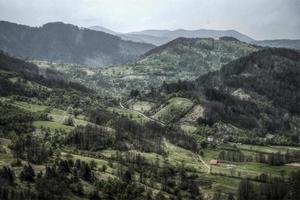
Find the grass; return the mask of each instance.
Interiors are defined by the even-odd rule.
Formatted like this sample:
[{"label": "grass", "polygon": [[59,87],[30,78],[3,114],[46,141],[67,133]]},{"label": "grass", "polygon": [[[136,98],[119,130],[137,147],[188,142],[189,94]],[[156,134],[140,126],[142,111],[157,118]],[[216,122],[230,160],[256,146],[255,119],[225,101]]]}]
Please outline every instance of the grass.
[{"label": "grass", "polygon": [[13,160],[13,156],[11,154],[5,153],[0,153],[0,166],[6,166],[10,164]]},{"label": "grass", "polygon": [[47,128],[51,128],[49,129],[53,131],[56,129],[59,130],[57,129],[62,129],[68,132],[72,130],[73,128],[74,130],[74,127],[61,124],[61,123],[49,121],[36,121],[34,122],[33,123],[34,127],[39,128],[43,127]]},{"label": "grass", "polygon": [[159,111],[152,117],[159,120],[160,120],[164,122],[170,122],[175,119],[180,117],[182,114],[187,112],[193,106],[193,102],[188,99],[184,98],[175,97],[168,100],[168,104]]},{"label": "grass", "polygon": [[42,105],[27,103],[28,102],[16,101],[12,104],[23,109],[27,110],[31,112],[36,112],[43,111],[47,108],[49,107],[47,106]]},{"label": "grass", "polygon": [[197,129],[198,128],[192,125],[185,124],[181,124],[180,127],[185,133],[194,133]]},{"label": "grass", "polygon": [[170,161],[171,164],[176,165],[183,163],[188,167],[190,167],[199,172],[208,171],[198,159],[196,155],[192,152],[174,145],[168,142],[166,142],[166,149],[168,153],[168,157]]},{"label": "grass", "polygon": [[147,101],[135,101],[137,102],[133,102],[130,106],[129,104],[129,108],[130,108],[134,110],[136,110],[141,112],[145,112],[149,111],[153,108],[155,104]]},{"label": "grass", "polygon": [[117,113],[120,115],[128,117],[130,119],[139,123],[144,123],[149,122],[149,119],[145,118],[146,117],[140,116],[142,115],[138,113],[133,111],[121,109],[122,108],[110,107],[109,106],[108,111],[112,112]]}]

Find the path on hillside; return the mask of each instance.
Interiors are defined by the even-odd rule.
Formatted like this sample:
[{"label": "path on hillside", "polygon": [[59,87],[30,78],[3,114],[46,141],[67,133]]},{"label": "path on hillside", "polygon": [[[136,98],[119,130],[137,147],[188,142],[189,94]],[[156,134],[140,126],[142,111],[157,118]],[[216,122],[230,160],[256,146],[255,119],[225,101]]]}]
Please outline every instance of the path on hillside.
[{"label": "path on hillside", "polygon": [[[136,110],[130,109],[127,108],[122,105],[121,101],[120,100],[119,104],[121,108],[129,111],[135,112],[149,120],[152,121],[156,122],[163,126],[166,126],[166,124],[160,121],[147,116],[141,112]],[[208,169],[208,173],[210,173],[210,166],[206,164],[206,163],[198,153],[197,157],[198,155],[198,158],[204,166]]]},{"label": "path on hillside", "polygon": [[120,100],[119,104],[121,108],[129,111],[137,113],[147,119],[151,121],[156,122],[163,126],[166,126],[166,124],[162,122],[151,117],[147,116],[143,113],[139,111],[131,109],[129,109],[123,106]]},{"label": "path on hillside", "polygon": [[210,166],[206,164],[206,163],[199,154],[198,157],[198,158],[208,170],[208,173],[210,173]]}]

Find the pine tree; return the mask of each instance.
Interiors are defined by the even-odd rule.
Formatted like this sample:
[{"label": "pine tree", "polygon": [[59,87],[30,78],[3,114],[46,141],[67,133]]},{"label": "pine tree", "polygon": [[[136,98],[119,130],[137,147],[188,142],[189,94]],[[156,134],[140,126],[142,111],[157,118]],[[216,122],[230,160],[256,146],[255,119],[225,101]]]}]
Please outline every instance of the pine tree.
[{"label": "pine tree", "polygon": [[31,165],[25,165],[23,168],[22,172],[21,170],[20,179],[23,181],[34,182],[35,174],[34,170]]}]

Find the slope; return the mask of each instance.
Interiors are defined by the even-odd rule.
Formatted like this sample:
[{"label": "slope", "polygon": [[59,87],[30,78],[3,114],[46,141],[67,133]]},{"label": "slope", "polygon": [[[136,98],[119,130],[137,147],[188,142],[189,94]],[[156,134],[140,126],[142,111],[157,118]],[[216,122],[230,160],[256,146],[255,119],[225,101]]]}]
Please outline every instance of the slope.
[{"label": "slope", "polygon": [[169,30],[146,30],[138,32],[133,32],[128,34],[144,35],[155,36],[153,37],[169,38],[169,42],[170,41],[179,37],[192,38],[209,38],[209,37],[213,38],[217,38],[224,37],[224,36],[237,38],[239,40],[245,42],[250,42],[255,40],[246,35],[234,30],[210,30],[206,29],[192,30],[178,29],[173,31]]},{"label": "slope", "polygon": [[259,49],[256,47],[229,37],[216,40],[210,38],[206,39],[192,38],[179,38],[159,47],[153,49],[145,54],[137,61],[135,63],[110,67],[102,71],[103,75],[111,76],[115,81],[115,86],[126,90],[139,89],[139,90],[150,89],[150,87],[157,87],[164,82],[168,82],[180,80],[192,80],[203,74],[220,69],[222,65],[227,63],[235,59],[239,58]]},{"label": "slope", "polygon": [[184,98],[193,102],[193,108],[188,112],[177,113],[179,109],[173,109],[164,114],[164,119],[172,119],[177,116],[176,122],[180,124],[188,124],[196,127],[209,126],[215,129],[218,137],[236,142],[264,144],[298,145],[300,141],[300,133],[299,128],[300,116],[300,84],[299,80],[300,72],[300,55],[298,51],[286,49],[265,49],[251,54],[224,65],[219,71],[209,73],[200,77],[194,81],[163,84],[159,91],[149,93],[144,97],[149,101],[158,102],[152,111],[146,112],[156,115],[166,110],[168,103],[174,96]]},{"label": "slope", "polygon": [[116,36],[108,34],[103,32],[80,28],[76,26],[59,22],[45,24],[41,27],[32,27],[1,21],[0,24],[0,49],[8,53],[13,56],[20,56],[24,58],[66,62],[67,63],[76,63],[100,66],[113,64],[124,63],[135,59],[142,54],[154,47],[153,45],[142,43],[138,43],[129,41],[125,41]]}]

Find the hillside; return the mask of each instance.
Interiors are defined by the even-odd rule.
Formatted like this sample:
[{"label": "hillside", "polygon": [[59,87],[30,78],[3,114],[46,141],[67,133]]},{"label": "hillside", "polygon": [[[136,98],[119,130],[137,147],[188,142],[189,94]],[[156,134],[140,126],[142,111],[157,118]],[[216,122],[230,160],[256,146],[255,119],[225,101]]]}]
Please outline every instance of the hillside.
[{"label": "hillside", "polygon": [[50,89],[47,90],[47,87],[67,90],[76,90],[84,93],[88,93],[92,91],[92,90],[76,82],[71,81],[65,79],[65,75],[59,72],[52,69],[46,68],[41,68],[36,65],[29,63],[25,62],[22,60],[11,57],[7,55],[0,51],[0,63],[1,77],[0,93],[3,95],[16,95],[21,94],[29,97],[42,95],[50,91]]},{"label": "hillside", "polygon": [[105,32],[110,34],[118,36],[124,40],[127,40],[152,44],[158,46],[165,44],[175,39],[180,37],[189,38],[213,38],[217,39],[223,37],[232,37],[236,38],[241,41],[246,42],[254,42],[254,39],[246,35],[234,30],[206,30],[208,29],[191,30],[179,29],[171,31],[172,30],[145,30],[136,32],[122,33],[116,32],[101,26],[92,26],[88,29]]},{"label": "hillside", "polygon": [[[280,144],[284,145],[299,144],[300,98],[300,84],[299,80],[300,72],[300,54],[296,51],[285,49],[265,49],[251,54],[231,62],[223,66],[220,71],[212,72],[202,76],[194,81],[173,83],[163,85],[160,92],[165,93],[161,97],[160,103],[148,112],[155,116],[159,113],[164,112],[164,119],[173,119],[171,123],[188,124],[196,127],[206,125],[212,127],[217,128],[219,136],[223,138],[230,137],[230,141],[239,141],[258,144],[263,143]],[[176,106],[173,109],[165,111],[170,102],[169,98],[176,96],[189,100],[192,100],[194,105],[187,110],[180,112]],[[150,100],[153,93],[148,93]],[[154,100],[158,103],[156,94]]]},{"label": "hillside", "polygon": [[252,43],[257,45],[262,46],[278,48],[283,48],[298,49],[299,51],[300,47],[300,40],[295,40],[283,39],[281,40],[269,40],[253,41]]},{"label": "hillside", "polygon": [[143,90],[152,87],[157,87],[164,82],[168,82],[180,80],[192,80],[203,74],[220,69],[222,65],[258,50],[258,48],[235,39],[221,38],[220,40],[192,38],[178,38],[164,45],[155,48],[145,54],[137,61],[131,64],[115,66],[107,68],[101,71],[102,75],[110,76],[114,81],[116,88],[119,87],[128,91],[135,89]]},{"label": "hillside", "polygon": [[[245,42],[250,42],[255,40],[246,35],[234,30],[210,30],[206,29],[192,30],[178,29],[173,31],[169,30],[147,30],[136,32],[132,32],[128,34],[145,35],[147,35],[155,37],[165,38],[169,38],[169,41],[173,40],[179,37],[192,38],[217,38],[224,37],[224,36],[237,38],[239,40]],[[164,43],[160,43],[160,45],[162,44]]]},{"label": "hillside", "polygon": [[70,63],[89,64],[87,65],[100,66],[124,63],[134,60],[142,54],[154,47],[153,45],[128,41],[125,41],[116,36],[101,32],[88,29],[83,29],[73,25],[59,22],[45,24],[41,27],[32,27],[1,21],[0,24],[0,49],[8,53],[13,56],[17,56],[29,59],[35,59]]},{"label": "hillside", "polygon": [[[175,199],[179,197],[189,200],[234,199],[238,198],[244,184],[261,189],[250,191],[260,199],[266,196],[273,197],[274,193],[270,188],[279,187],[284,188],[275,194],[281,197],[287,196],[295,200],[294,187],[288,183],[299,181],[298,164],[300,157],[298,126],[297,119],[298,111],[283,104],[278,105],[264,99],[266,95],[257,91],[258,100],[249,101],[248,93],[236,98],[231,93],[231,86],[234,94],[241,94],[252,82],[244,83],[243,88],[237,91],[226,80],[232,81],[236,77],[259,77],[262,81],[264,76],[270,84],[256,80],[255,88],[262,84],[273,88],[283,87],[288,98],[299,89],[298,75],[299,56],[297,52],[286,50],[263,50],[225,65],[220,72],[213,72],[191,82],[182,82],[170,84],[163,84],[161,90],[139,96],[133,90],[130,101],[110,98],[106,95],[100,95],[68,80],[78,81],[82,78],[77,74],[85,74],[101,82],[91,69],[75,65],[59,66],[63,69],[57,72],[54,65],[46,66],[45,62],[38,62],[39,66],[0,53],[0,131],[0,197],[5,200],[18,199],[46,200],[77,199]],[[268,128],[268,135],[259,129],[253,129],[252,122],[260,115],[266,116],[266,120],[258,123]],[[219,165],[208,165],[214,159],[220,160]],[[67,75],[62,73],[68,68],[75,69]],[[217,89],[223,84],[226,90]],[[269,95],[278,95],[271,90]],[[282,146],[266,146],[276,144]],[[285,70],[279,70],[282,65]]]},{"label": "hillside", "polygon": [[152,44],[157,46],[161,45],[170,41],[172,39],[165,37],[158,37],[144,34],[140,34],[122,33],[116,32],[114,31],[101,26],[90,26],[92,27],[88,27],[88,29],[104,32],[109,34],[117,36],[124,40],[137,42],[141,43],[145,43]]}]

